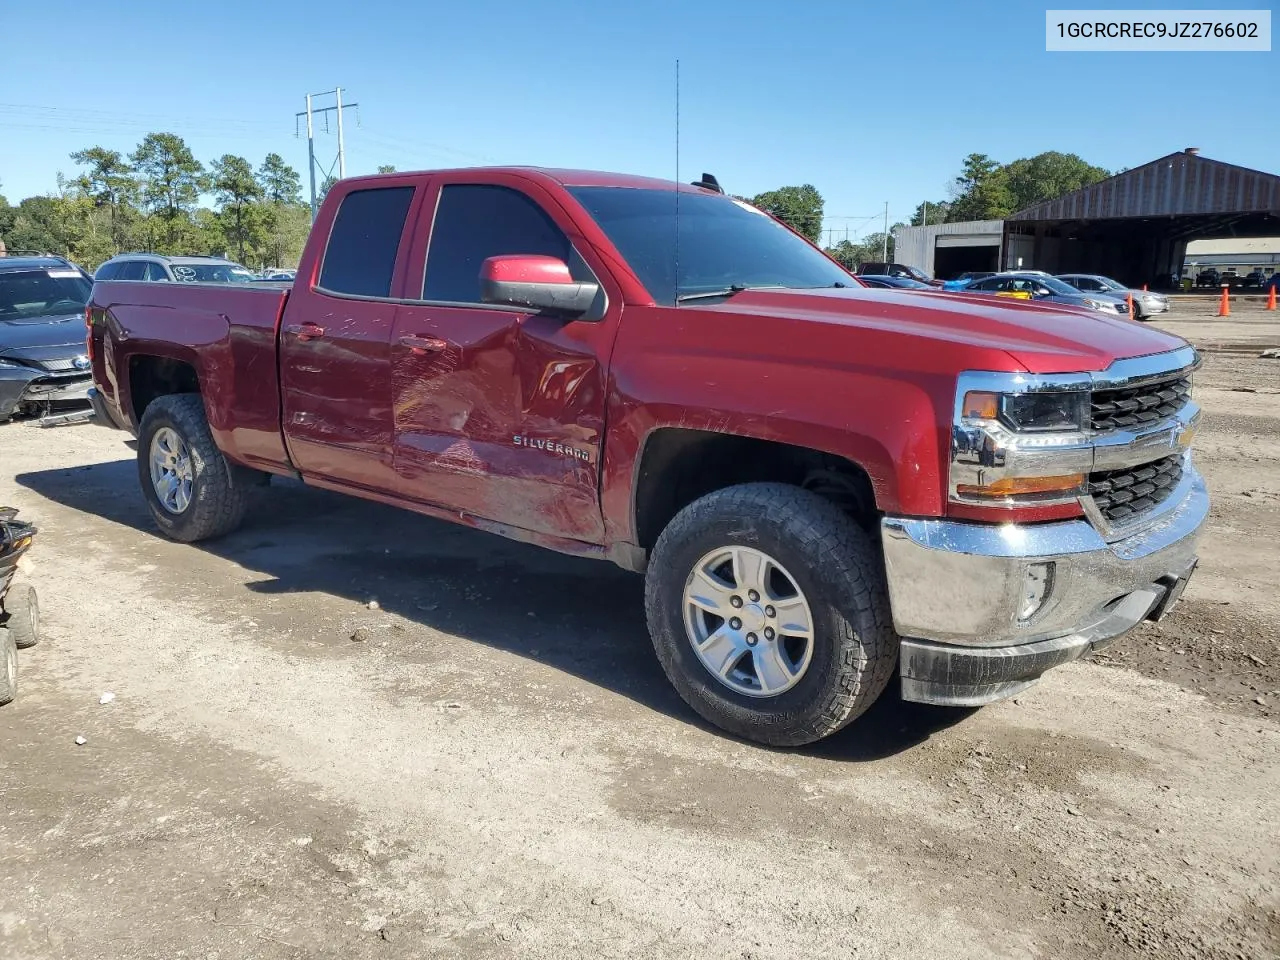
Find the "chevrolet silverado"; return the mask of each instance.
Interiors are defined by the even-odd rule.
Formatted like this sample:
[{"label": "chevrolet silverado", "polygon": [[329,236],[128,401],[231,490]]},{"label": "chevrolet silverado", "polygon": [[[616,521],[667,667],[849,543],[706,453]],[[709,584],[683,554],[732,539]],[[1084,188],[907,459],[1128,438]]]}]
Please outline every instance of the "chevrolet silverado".
[{"label": "chevrolet silverado", "polygon": [[237,528],[249,497],[275,474],[644,572],[649,633],[664,671],[689,706],[722,730],[770,745],[801,745],[831,734],[864,712],[892,681],[906,700],[972,707],[1020,692],[1051,668],[1097,650],[1174,606],[1192,572],[1209,498],[1189,452],[1199,413],[1190,384],[1200,359],[1184,340],[1118,316],[1048,304],[930,291],[870,290],[798,234],[716,186],[565,170],[490,167],[344,179],[327,194],[291,287],[95,282],[87,314],[96,419],[136,435],[139,483],[161,532],[184,542],[220,536]]}]

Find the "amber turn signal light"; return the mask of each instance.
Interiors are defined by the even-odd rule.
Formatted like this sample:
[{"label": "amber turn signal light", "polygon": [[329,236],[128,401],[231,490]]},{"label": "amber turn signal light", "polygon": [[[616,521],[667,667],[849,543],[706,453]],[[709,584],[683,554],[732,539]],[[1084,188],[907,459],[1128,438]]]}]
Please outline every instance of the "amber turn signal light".
[{"label": "amber turn signal light", "polygon": [[962,413],[965,418],[991,420],[995,420],[998,416],[1000,398],[998,394],[992,392],[978,391],[971,391],[965,394]]},{"label": "amber turn signal light", "polygon": [[998,498],[1048,494],[1075,494],[1081,490],[1085,479],[1083,473],[1059,476],[1043,477],[1021,477],[1003,478],[986,485],[958,484],[957,493],[971,497]]}]

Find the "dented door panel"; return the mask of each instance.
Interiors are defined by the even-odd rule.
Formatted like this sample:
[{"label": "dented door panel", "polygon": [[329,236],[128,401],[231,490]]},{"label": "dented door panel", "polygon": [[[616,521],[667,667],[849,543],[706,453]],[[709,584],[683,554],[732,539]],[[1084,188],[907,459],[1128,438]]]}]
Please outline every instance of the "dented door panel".
[{"label": "dented door panel", "polygon": [[[600,324],[578,323],[489,308],[414,304],[399,307],[393,336],[394,464],[400,491],[412,498],[535,532],[588,541],[598,540],[603,532],[598,497],[598,471],[604,426],[605,373],[597,351],[604,334]],[[409,346],[421,339],[443,341],[443,349],[425,350]]]}]

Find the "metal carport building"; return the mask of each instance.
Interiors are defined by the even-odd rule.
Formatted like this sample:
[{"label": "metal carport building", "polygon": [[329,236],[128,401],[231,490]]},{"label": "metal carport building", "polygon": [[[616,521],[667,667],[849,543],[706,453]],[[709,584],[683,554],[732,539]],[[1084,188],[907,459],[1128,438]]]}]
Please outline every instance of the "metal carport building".
[{"label": "metal carport building", "polygon": [[[1057,198],[1022,210],[1003,221],[997,262],[1000,269],[1035,269],[1053,273],[1088,272],[1105,274],[1130,285],[1168,286],[1183,266],[1187,243],[1195,239],[1280,236],[1280,176],[1200,157],[1196,148],[1188,148]],[[957,238],[966,232],[958,223],[900,229],[895,239],[898,259],[947,279],[946,263],[955,259],[955,252],[938,256],[941,247],[954,252]],[[989,235],[991,220],[972,225]],[[940,243],[941,227],[950,227],[947,241]],[[990,239],[984,238],[983,246],[990,250]]]}]

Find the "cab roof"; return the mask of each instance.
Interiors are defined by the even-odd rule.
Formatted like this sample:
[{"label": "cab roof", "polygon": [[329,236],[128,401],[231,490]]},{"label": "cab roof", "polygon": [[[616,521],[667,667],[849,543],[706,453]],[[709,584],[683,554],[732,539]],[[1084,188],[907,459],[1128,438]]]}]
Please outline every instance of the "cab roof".
[{"label": "cab roof", "polygon": [[531,166],[480,166],[474,167],[405,171],[383,174],[373,174],[347,178],[354,181],[374,182],[412,176],[445,176],[463,174],[473,175],[480,173],[541,178],[552,181],[563,187],[613,187],[670,191],[678,190],[691,193],[711,194],[715,191],[689,183],[681,183],[671,180],[634,175],[574,169]]}]

